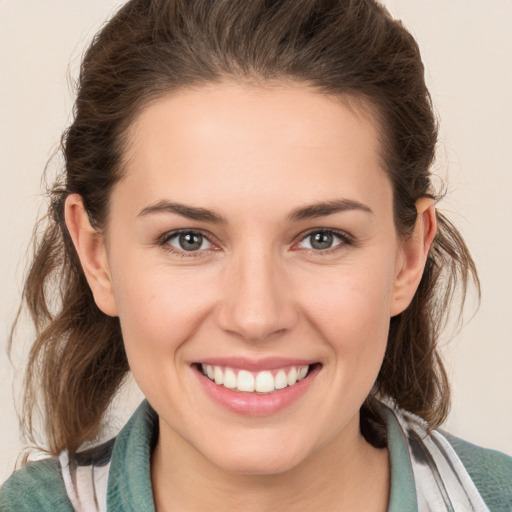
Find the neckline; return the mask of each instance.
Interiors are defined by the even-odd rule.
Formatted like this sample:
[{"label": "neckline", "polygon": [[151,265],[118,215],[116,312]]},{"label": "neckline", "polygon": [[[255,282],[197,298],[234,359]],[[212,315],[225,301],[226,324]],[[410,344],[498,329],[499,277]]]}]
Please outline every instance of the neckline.
[{"label": "neckline", "polygon": [[[147,400],[144,400],[120,432],[115,441],[112,454],[107,493],[107,510],[114,512],[120,512],[130,510],[136,510],[140,512],[155,512],[152,490],[150,461],[151,455],[158,429],[158,417]],[[384,407],[387,431],[388,447],[391,469],[390,498],[387,512],[417,512],[417,500],[413,472],[405,440],[395,417],[391,411]]]}]

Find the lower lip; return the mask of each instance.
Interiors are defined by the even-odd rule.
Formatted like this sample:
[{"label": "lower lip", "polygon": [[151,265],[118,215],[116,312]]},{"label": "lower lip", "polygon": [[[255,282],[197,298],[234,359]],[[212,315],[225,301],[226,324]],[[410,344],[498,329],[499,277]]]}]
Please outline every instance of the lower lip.
[{"label": "lower lip", "polygon": [[201,384],[209,397],[222,406],[230,411],[241,415],[250,416],[268,416],[279,412],[289,406],[303,395],[313,383],[314,379],[320,370],[320,366],[315,366],[306,377],[292,386],[266,394],[253,393],[236,391],[216,384],[198,370],[194,370],[198,377]]}]

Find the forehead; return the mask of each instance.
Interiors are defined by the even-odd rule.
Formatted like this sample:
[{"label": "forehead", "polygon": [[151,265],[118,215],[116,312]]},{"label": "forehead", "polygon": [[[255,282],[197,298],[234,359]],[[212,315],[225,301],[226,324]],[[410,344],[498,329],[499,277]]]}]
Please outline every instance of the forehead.
[{"label": "forehead", "polygon": [[258,87],[233,83],[225,83],[174,92],[154,101],[143,110],[129,129],[125,157],[125,174],[119,188],[132,184],[133,201],[148,202],[163,194],[177,194],[206,207],[224,194],[245,198],[247,205],[263,201],[286,202],[282,191],[290,201],[315,201],[349,195],[349,199],[366,200],[365,196],[389,185],[382,161],[377,125],[360,103],[322,94],[305,86],[283,84],[278,86]]}]

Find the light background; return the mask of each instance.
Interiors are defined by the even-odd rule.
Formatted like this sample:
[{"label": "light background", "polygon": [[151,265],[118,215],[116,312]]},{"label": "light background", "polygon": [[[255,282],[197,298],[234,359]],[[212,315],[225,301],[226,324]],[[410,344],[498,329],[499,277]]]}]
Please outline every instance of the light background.
[{"label": "light background", "polygon": [[[439,206],[461,229],[479,267],[483,291],[482,304],[477,314],[446,347],[445,352],[454,390],[454,404],[446,429],[475,443],[512,453],[512,236],[512,2],[508,0],[388,0],[387,4],[397,17],[402,18],[419,42],[427,69],[427,78],[441,122],[441,136],[436,172],[449,180],[448,195]],[[123,0],[0,0],[0,360],[0,483],[9,475],[21,449],[13,400],[13,382],[19,383],[24,348],[16,345],[12,364],[6,356],[6,338],[17,307],[30,236],[38,211],[42,211],[40,176],[64,129],[70,121],[73,93],[70,78],[76,76],[83,48],[106,18]],[[132,390],[118,400],[122,410],[114,425],[121,425],[139,398],[137,391]],[[30,338],[30,328],[24,326],[19,332],[23,342]]]}]

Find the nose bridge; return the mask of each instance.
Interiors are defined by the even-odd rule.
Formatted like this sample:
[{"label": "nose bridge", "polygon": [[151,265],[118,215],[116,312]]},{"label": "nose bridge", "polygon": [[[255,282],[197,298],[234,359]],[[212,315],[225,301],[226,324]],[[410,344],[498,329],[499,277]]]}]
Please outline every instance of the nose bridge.
[{"label": "nose bridge", "polygon": [[279,258],[273,253],[271,248],[263,246],[257,247],[253,245],[238,252],[231,261],[225,286],[225,294],[219,317],[221,326],[224,330],[236,333],[248,340],[263,340],[274,334],[285,331],[291,327],[295,320],[295,314],[288,287],[286,273],[280,264]]}]

